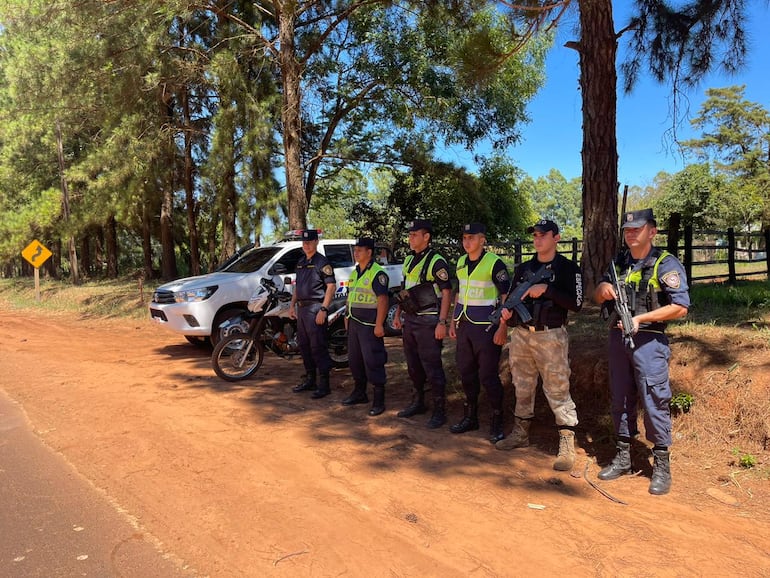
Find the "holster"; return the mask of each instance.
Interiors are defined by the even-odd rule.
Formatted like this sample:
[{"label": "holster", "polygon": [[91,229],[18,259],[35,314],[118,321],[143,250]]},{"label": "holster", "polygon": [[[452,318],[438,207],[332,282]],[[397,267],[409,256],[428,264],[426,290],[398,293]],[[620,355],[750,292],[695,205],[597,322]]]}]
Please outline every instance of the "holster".
[{"label": "holster", "polygon": [[409,289],[405,289],[396,294],[395,298],[404,312],[414,314],[437,309],[438,302],[432,282],[423,282]]}]

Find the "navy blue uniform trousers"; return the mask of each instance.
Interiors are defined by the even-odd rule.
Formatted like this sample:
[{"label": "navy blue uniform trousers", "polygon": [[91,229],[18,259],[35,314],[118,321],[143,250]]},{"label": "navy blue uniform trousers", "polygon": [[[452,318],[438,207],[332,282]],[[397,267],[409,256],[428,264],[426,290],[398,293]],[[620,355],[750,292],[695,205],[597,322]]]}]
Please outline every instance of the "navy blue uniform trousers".
[{"label": "navy blue uniform trousers", "polygon": [[443,367],[441,354],[443,342],[435,338],[435,330],[438,320],[437,315],[404,315],[403,333],[403,346],[409,375],[416,390],[422,391],[426,382],[430,383],[434,398],[445,397],[446,379]]},{"label": "navy blue uniform trousers", "polygon": [[329,375],[331,368],[331,361],[328,349],[328,333],[326,324],[317,325],[315,321],[318,312],[321,308],[322,303],[313,303],[303,306],[297,306],[297,330],[298,344],[306,372],[312,375],[317,370],[323,375]]},{"label": "navy blue uniform trousers", "polygon": [[670,351],[668,338],[664,333],[641,330],[634,336],[635,349],[626,348],[621,330],[611,329],[609,337],[609,365],[611,398],[611,411],[617,435],[632,437],[638,434],[637,421],[638,411],[637,407],[640,400],[644,411],[644,422],[647,439],[655,445],[668,447],[672,444],[671,429],[670,402],[672,395],[669,379],[669,365]]},{"label": "navy blue uniform trousers", "polygon": [[348,342],[349,368],[356,384],[364,384],[368,381],[375,386],[384,385],[386,381],[385,363],[387,362],[387,354],[383,338],[374,335],[374,327],[362,324],[352,319],[348,319]]}]

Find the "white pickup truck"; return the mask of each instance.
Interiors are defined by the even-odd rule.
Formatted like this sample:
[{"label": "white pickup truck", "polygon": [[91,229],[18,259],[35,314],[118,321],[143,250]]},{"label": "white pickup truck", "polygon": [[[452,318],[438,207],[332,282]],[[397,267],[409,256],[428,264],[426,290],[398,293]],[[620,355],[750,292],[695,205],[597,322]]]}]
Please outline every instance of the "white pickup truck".
[{"label": "white pickup truck", "polygon": [[[275,244],[261,247],[245,247],[214,273],[181,279],[162,285],[155,290],[149,308],[150,317],[160,326],[185,336],[193,344],[217,343],[220,339],[219,328],[222,322],[246,311],[248,300],[262,277],[269,276],[268,272],[276,263],[285,266],[285,282],[288,290],[292,292],[295,279],[296,264],[303,254],[301,241],[294,236]],[[346,294],[348,282],[355,266],[353,255],[354,239],[325,239],[321,236],[317,250],[328,258],[335,270],[338,294]],[[374,257],[382,264],[389,276],[391,292],[399,289],[403,284],[402,264],[394,262],[392,255],[387,248],[377,246]],[[386,325],[386,333],[390,335],[399,334],[392,324],[396,305],[392,297]]]}]

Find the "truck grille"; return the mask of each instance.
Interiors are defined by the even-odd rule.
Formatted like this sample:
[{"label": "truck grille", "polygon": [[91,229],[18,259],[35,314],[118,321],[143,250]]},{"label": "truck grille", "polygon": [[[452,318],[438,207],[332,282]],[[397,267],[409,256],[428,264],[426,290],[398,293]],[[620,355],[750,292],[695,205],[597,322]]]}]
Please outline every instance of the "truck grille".
[{"label": "truck grille", "polygon": [[153,302],[160,304],[168,304],[175,303],[174,293],[170,291],[165,291],[157,290],[153,292]]}]

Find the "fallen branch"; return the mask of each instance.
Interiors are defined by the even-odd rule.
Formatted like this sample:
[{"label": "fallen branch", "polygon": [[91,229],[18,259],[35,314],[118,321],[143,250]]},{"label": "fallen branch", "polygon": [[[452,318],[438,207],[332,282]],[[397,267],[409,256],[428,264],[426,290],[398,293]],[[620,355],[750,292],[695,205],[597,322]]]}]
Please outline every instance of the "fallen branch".
[{"label": "fallen branch", "polygon": [[583,477],[590,486],[604,496],[610,500],[616,503],[624,505],[628,505],[627,503],[615,497],[605,490],[590,480],[587,475],[589,465],[591,461],[590,459],[587,459],[583,474]]}]

